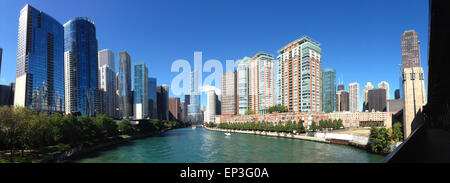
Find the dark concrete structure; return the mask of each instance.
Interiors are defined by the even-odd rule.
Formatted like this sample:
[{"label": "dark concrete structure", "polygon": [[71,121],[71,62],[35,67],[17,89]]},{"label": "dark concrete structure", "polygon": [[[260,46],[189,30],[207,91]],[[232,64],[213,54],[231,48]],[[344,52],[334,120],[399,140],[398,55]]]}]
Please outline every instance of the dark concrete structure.
[{"label": "dark concrete structure", "polygon": [[161,120],[165,121],[169,120],[169,94],[168,87],[167,85],[157,86],[157,107],[158,119]]},{"label": "dark concrete structure", "polygon": [[368,111],[372,111],[373,110],[382,112],[386,112],[386,90],[381,88],[375,88],[377,89],[372,89],[368,91]]}]

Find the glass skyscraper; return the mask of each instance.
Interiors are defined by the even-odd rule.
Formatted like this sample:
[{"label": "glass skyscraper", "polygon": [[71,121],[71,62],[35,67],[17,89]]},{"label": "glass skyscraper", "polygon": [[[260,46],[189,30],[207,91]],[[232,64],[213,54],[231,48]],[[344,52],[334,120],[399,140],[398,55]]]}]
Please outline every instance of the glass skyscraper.
[{"label": "glass skyscraper", "polygon": [[134,107],[133,105],[134,116],[136,119],[140,119],[147,118],[148,116],[148,88],[149,90],[148,83],[148,69],[147,65],[143,62],[133,63],[134,71]]},{"label": "glass skyscraper", "polygon": [[157,79],[155,78],[149,77],[148,80],[148,109],[149,117],[152,119],[158,119],[157,110]]},{"label": "glass skyscraper", "polygon": [[249,111],[249,62],[251,58],[249,57],[244,57],[239,63],[237,67],[238,83],[239,109],[238,113],[243,116],[248,109]]},{"label": "glass skyscraper", "polygon": [[93,20],[85,17],[79,17],[68,21],[64,25],[64,56],[66,73],[65,71],[66,89],[66,96],[68,99],[67,109],[66,113],[79,112],[83,115],[94,116],[99,113],[100,105],[99,96],[100,98],[98,79],[98,52],[96,34],[96,29]]},{"label": "glass skyscraper", "polygon": [[336,103],[336,70],[331,68],[327,68],[322,70],[322,112],[327,113],[333,112],[337,109],[335,109]]},{"label": "glass skyscraper", "polygon": [[119,52],[119,61],[118,82],[118,86],[117,86],[119,94],[119,101],[120,117],[125,118],[130,117],[128,116],[133,116],[132,109],[132,102],[131,81],[131,59],[129,54],[125,51],[121,52]]},{"label": "glass skyscraper", "polygon": [[50,112],[51,113],[56,111],[60,112],[64,112],[64,57],[63,53],[64,45],[64,28],[58,21],[46,14],[34,8],[27,4],[20,12],[19,22],[17,60],[16,77],[16,85],[14,105],[28,107],[36,111]]},{"label": "glass skyscraper", "polygon": [[197,122],[202,121],[201,117],[202,119],[200,108],[201,96],[199,92],[198,91],[198,72],[196,71],[192,72],[191,71],[190,86],[191,91],[190,94],[190,102],[187,107],[188,113],[188,121],[191,122]]}]

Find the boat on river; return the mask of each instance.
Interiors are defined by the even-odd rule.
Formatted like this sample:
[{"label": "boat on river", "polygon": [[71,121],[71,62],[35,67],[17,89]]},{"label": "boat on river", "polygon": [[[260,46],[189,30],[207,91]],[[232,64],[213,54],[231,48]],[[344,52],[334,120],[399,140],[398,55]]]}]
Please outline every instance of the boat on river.
[{"label": "boat on river", "polygon": [[224,132],[225,136],[231,136],[231,133],[226,132],[225,134]]}]

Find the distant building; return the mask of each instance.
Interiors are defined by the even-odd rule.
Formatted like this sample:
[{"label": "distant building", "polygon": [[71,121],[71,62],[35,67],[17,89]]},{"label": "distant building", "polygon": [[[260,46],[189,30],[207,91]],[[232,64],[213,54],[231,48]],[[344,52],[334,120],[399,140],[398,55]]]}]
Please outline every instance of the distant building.
[{"label": "distant building", "polygon": [[378,84],[378,88],[382,88],[386,90],[386,99],[390,99],[389,96],[389,84],[385,81],[383,81]]},{"label": "distant building", "polygon": [[262,121],[276,124],[279,122],[289,120],[296,123],[302,120],[304,121],[303,126],[307,128],[309,128],[314,120],[316,123],[317,121],[322,120],[328,119],[327,114],[319,113],[294,113],[288,112],[290,113],[274,113],[263,114],[241,115],[224,115],[220,116],[220,122],[223,123],[233,123],[254,122],[252,123],[262,122]]},{"label": "distant building", "polygon": [[222,97],[222,101],[221,105],[222,105],[221,109],[222,115],[233,115],[237,114],[237,108],[238,110],[237,101],[237,84],[236,71],[229,71],[222,76],[222,80],[221,85],[222,83],[222,92],[221,90]]},{"label": "distant building", "polygon": [[116,118],[119,116],[116,116],[116,111],[118,106],[115,99],[116,97],[116,75],[109,65],[104,65],[99,67],[99,81],[100,91],[101,89],[104,96],[100,99],[100,106],[104,109],[100,112],[106,114],[107,116]]},{"label": "distant building", "polygon": [[181,121],[181,109],[180,98],[177,98],[169,97],[169,120],[172,121]]},{"label": "distant building", "polygon": [[373,110],[375,111],[386,112],[386,90],[382,88],[376,88],[374,89],[368,90],[367,96],[368,98],[368,110],[369,112]]},{"label": "distant building", "polygon": [[338,91],[346,90],[345,89],[345,85],[343,84],[339,84],[337,90]]},{"label": "distant building", "polygon": [[345,111],[349,111],[349,92],[348,92],[344,90],[341,90],[336,93],[336,111],[342,112]]},{"label": "distant building", "polygon": [[394,93],[395,97],[395,99],[400,99],[401,98],[400,93],[400,89],[396,89]]},{"label": "distant building", "polygon": [[190,122],[202,122],[203,120],[203,115],[201,111],[200,104],[201,106],[201,93],[199,92],[198,85],[198,71],[192,71],[190,77],[190,88],[191,90],[189,96],[189,103],[187,104],[188,120]]},{"label": "distant building", "polygon": [[64,61],[64,29],[63,25],[47,14],[34,8],[27,4],[20,12],[17,45],[17,59],[16,76],[14,100],[14,105],[19,106],[27,107],[39,112],[64,112],[65,100]]},{"label": "distant building", "polygon": [[420,52],[419,54],[420,48],[420,43],[418,40],[418,33],[413,30],[407,30],[409,31],[404,31],[404,32],[401,36],[402,59],[402,70],[406,68],[417,67],[421,67],[420,60]]},{"label": "distant building", "polygon": [[335,109],[336,105],[336,69],[327,68],[322,70],[322,104],[321,109],[322,107],[322,112],[327,113],[333,112],[337,109]]},{"label": "distant building", "polygon": [[387,128],[391,128],[392,126],[392,115],[395,113],[389,112],[382,112],[376,111],[378,112],[342,112],[330,113],[326,114],[328,118],[329,119],[333,120],[337,120],[341,119],[343,123],[344,127],[360,127],[374,125],[378,125],[383,126]]},{"label": "distant building", "polygon": [[117,78],[118,83],[117,87],[119,104],[120,116],[122,118],[127,118],[131,116],[133,116],[133,110],[132,112],[133,106],[132,107],[133,101],[131,89],[131,58],[129,54],[125,51],[121,52],[119,52],[119,60],[118,58],[119,63],[118,80]]},{"label": "distant building", "polygon": [[245,111],[249,110],[249,61],[252,59],[248,57],[244,57],[238,64],[237,67],[238,93],[239,99],[238,97],[239,102],[238,105],[239,107],[238,112],[240,115],[244,115]]},{"label": "distant building", "polygon": [[[207,92],[207,107],[205,115],[205,120],[203,121],[207,122],[214,121],[214,116],[215,118],[216,112],[216,108],[217,96],[215,92],[215,90],[211,90]],[[211,119],[212,117],[213,119]]]},{"label": "distant building", "polygon": [[322,105],[321,96],[321,51],[320,44],[314,41],[310,37],[304,36],[288,44],[278,51],[279,55],[277,57],[278,70],[277,74],[278,78],[278,93],[279,97],[278,100],[283,106],[287,107],[290,112],[321,112],[321,103]]},{"label": "distant building", "polygon": [[371,82],[367,82],[367,83],[363,91],[363,112],[368,111],[368,91],[374,88]]},{"label": "distant building", "polygon": [[14,104],[14,97],[15,87],[15,83],[10,83],[10,85],[0,85],[0,106],[5,106],[3,105],[9,106],[13,106]]},{"label": "distant building", "polygon": [[422,67],[410,67],[404,69],[403,77],[404,105],[403,117],[404,123],[404,138],[406,139],[416,127],[413,123],[413,119],[415,118],[416,114],[422,111],[423,107],[426,103],[426,97],[424,79],[424,73]]},{"label": "distant building", "polygon": [[148,69],[147,65],[143,62],[133,63],[134,69],[133,68],[134,74],[134,81],[133,79],[134,87],[134,95],[133,93],[134,103],[133,107],[134,115],[135,119],[143,119],[148,117],[148,95],[149,97],[148,91],[149,87],[148,86]]},{"label": "distant building", "polygon": [[389,112],[393,112],[396,113],[403,109],[404,107],[404,100],[402,99],[395,99],[393,100],[387,100],[387,110],[385,111]]},{"label": "distant building", "polygon": [[169,120],[169,100],[169,89],[167,85],[157,86],[157,103],[158,119],[161,120],[165,121]]},{"label": "distant building", "polygon": [[155,78],[149,77],[148,80],[148,117],[151,119],[158,119],[157,106],[157,79]]},{"label": "distant building", "polygon": [[359,84],[356,82],[354,82],[349,84],[349,111],[352,112],[356,112],[360,111],[359,102]]}]

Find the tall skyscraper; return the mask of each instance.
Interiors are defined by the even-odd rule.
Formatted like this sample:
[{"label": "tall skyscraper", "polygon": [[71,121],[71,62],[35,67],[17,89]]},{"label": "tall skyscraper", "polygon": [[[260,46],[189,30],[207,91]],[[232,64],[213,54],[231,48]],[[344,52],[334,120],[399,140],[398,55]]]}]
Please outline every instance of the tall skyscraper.
[{"label": "tall skyscraper", "polygon": [[180,121],[181,119],[181,109],[180,98],[169,97],[168,99],[169,111],[169,120],[174,121]]},{"label": "tall skyscraper", "polygon": [[358,112],[360,110],[359,103],[359,84],[356,82],[354,82],[349,84],[349,108],[350,112]]},{"label": "tall skyscraper", "polygon": [[368,91],[374,88],[371,82],[367,82],[367,83],[363,91],[363,111],[364,113],[367,109],[368,111]]},{"label": "tall skyscraper", "polygon": [[387,103],[386,96],[386,90],[382,88],[376,88],[368,90],[367,94],[368,102],[368,108],[369,112],[374,111],[386,112],[387,108],[385,107],[387,106],[386,101]]},{"label": "tall skyscraper", "polygon": [[98,52],[99,79],[99,87],[104,93],[104,99],[100,101],[102,107],[103,105],[105,109],[105,113],[110,117],[118,118],[117,113],[118,104],[116,98],[116,88],[117,90],[116,81],[115,65],[114,54],[110,49],[105,49]]},{"label": "tall skyscraper", "polygon": [[348,92],[344,90],[339,90],[336,94],[336,111],[342,112],[345,111],[349,111],[349,92]]},{"label": "tall skyscraper", "polygon": [[305,36],[287,45],[280,50],[277,58],[278,62],[278,76],[279,80],[278,87],[279,100],[281,100],[282,105],[287,107],[290,112],[321,112],[321,90],[320,92],[321,85],[321,51],[320,44],[312,40],[311,38]]},{"label": "tall skyscraper", "polygon": [[418,40],[418,33],[413,30],[409,30],[404,32],[401,36],[402,59],[402,69],[414,67],[421,67],[420,60],[420,56],[419,47],[420,43]]},{"label": "tall skyscraper", "polygon": [[66,113],[79,112],[83,115],[95,116],[99,111],[99,87],[98,80],[99,76],[98,71],[98,49],[97,47],[98,43],[96,37],[96,29],[93,20],[83,17],[79,17],[68,21],[64,25],[64,54],[66,71],[65,78],[71,84],[65,83],[70,90],[66,92],[66,96],[68,99],[68,105]]},{"label": "tall skyscraper", "polygon": [[157,79],[155,78],[150,78],[152,77],[148,78],[148,109],[149,117],[152,119],[158,119],[157,108]]},{"label": "tall skyscraper", "polygon": [[134,100],[133,110],[134,112],[134,117],[137,119],[143,119],[148,117],[148,88],[149,90],[148,83],[148,69],[147,65],[143,62],[133,63],[134,69],[133,68],[134,74],[134,96],[133,94]]},{"label": "tall skyscraper", "polygon": [[394,99],[400,99],[400,89],[396,89],[394,93],[395,97]]},{"label": "tall skyscraper", "polygon": [[14,99],[14,105],[28,107],[36,111],[50,112],[51,113],[57,111],[64,112],[64,97],[64,28],[59,22],[45,13],[38,10],[27,4],[20,12],[19,22],[16,77],[16,85]]},{"label": "tall skyscraper", "polygon": [[198,89],[198,71],[193,71],[195,72],[191,72],[190,83],[191,90],[189,96],[188,113],[188,121],[191,122],[199,122],[203,121],[202,113],[200,109],[201,101],[201,95]]},{"label": "tall skyscraper", "polygon": [[257,113],[262,114],[267,113],[268,108],[274,106],[274,80],[274,56],[263,52],[258,52],[249,62],[249,90],[249,109]]},{"label": "tall skyscraper", "polygon": [[237,101],[237,84],[236,71],[229,71],[223,75],[221,85],[222,83],[222,87],[221,93],[222,97],[222,101],[221,105],[222,115],[233,115],[237,114],[237,110],[238,106]]},{"label": "tall skyscraper", "polygon": [[207,94],[207,105],[206,116],[205,121],[208,122],[214,121],[214,118],[216,114],[216,108],[217,96],[215,92],[215,90],[209,90]]},{"label": "tall skyscraper", "polygon": [[163,84],[162,86],[158,86],[157,89],[157,103],[158,119],[161,120],[165,120],[163,121],[169,120],[169,89],[167,85]]},{"label": "tall skyscraper", "polygon": [[249,62],[251,58],[247,57],[245,57],[238,63],[237,67],[238,83],[239,108],[239,112],[237,112],[241,115],[245,115],[245,111],[249,110]]},{"label": "tall skyscraper", "polygon": [[104,65],[108,65],[114,73],[115,71],[115,65],[114,54],[111,50],[107,49],[104,49],[98,52],[98,66],[101,67]]},{"label": "tall skyscraper", "polygon": [[321,109],[322,107],[322,112],[327,113],[329,113],[335,111],[336,103],[336,69],[327,68],[322,70],[322,104]]},{"label": "tall skyscraper", "polygon": [[122,118],[126,118],[130,116],[133,116],[132,109],[132,103],[133,97],[132,99],[131,84],[131,59],[129,54],[125,51],[121,52],[119,52],[119,60],[118,85],[119,103],[120,117]]},{"label": "tall skyscraper", "polygon": [[418,112],[423,110],[422,109],[426,102],[426,97],[424,79],[424,73],[422,67],[410,67],[404,69],[403,81],[404,95],[404,109],[403,113],[404,127],[404,138],[406,139],[411,133],[414,128],[412,122]]},{"label": "tall skyscraper", "polygon": [[389,84],[385,81],[383,81],[378,84],[378,88],[382,88],[386,90],[386,99],[390,99],[389,96]]}]

